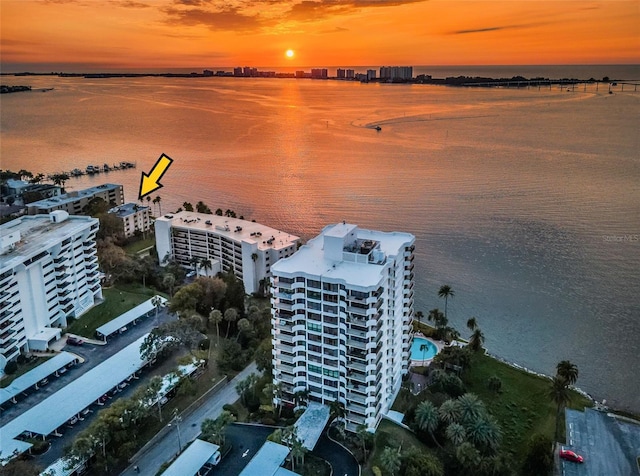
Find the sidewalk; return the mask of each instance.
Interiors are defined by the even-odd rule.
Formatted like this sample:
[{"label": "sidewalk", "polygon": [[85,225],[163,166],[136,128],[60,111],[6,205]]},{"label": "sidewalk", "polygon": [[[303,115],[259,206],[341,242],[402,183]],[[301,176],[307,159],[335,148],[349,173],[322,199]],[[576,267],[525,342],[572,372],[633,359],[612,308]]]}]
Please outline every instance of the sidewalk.
[{"label": "sidewalk", "polygon": [[[180,415],[181,419],[176,426],[167,419],[167,425],[156,434],[149,443],[130,459],[130,465],[122,472],[120,476],[155,476],[161,465],[170,460],[178,453],[180,448],[184,450],[200,433],[201,422],[208,418],[213,420],[219,416],[224,405],[234,403],[239,397],[235,389],[237,383],[252,373],[258,373],[255,362],[254,361],[233,379],[229,381],[200,405]],[[137,466],[139,471],[133,470]]]}]

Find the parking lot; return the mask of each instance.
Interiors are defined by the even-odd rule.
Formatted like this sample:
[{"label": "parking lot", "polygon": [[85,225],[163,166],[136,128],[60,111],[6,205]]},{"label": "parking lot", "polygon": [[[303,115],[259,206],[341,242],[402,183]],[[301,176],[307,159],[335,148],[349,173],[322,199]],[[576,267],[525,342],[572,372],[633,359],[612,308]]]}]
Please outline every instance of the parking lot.
[{"label": "parking lot", "polygon": [[576,463],[560,460],[561,469],[564,476],[628,476],[639,474],[636,462],[636,458],[640,455],[640,425],[635,424],[620,420],[606,413],[586,408],[584,412],[570,410],[566,411],[567,444],[561,447],[573,451],[584,457],[584,463]]},{"label": "parking lot", "polygon": [[[85,362],[74,366],[58,377],[52,376],[47,379],[48,383],[39,389],[32,392],[26,397],[19,400],[17,404],[9,405],[2,411],[0,424],[4,425],[24,412],[52,395],[59,390],[90,370],[114,355],[149,331],[156,325],[155,317],[141,320],[136,326],[130,326],[128,330],[112,340],[106,345],[96,345],[86,342],[81,345],[66,345],[64,350],[71,352],[83,358]],[[89,411],[85,412],[77,421],[62,428],[62,436],[49,438],[52,444],[48,452],[36,458],[36,462],[43,467],[46,467],[62,455],[63,448],[71,443],[78,433],[87,427],[101,407],[97,405],[92,405]],[[116,397],[129,396],[144,379],[130,381]],[[158,322],[162,323],[174,318],[164,309],[158,314]],[[108,399],[105,403],[107,407],[114,399]]]}]

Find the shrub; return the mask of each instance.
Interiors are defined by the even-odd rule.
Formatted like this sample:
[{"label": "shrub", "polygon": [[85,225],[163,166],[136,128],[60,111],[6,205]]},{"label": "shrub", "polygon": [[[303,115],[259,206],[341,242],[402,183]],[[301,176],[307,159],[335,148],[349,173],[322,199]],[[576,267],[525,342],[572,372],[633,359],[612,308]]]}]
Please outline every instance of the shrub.
[{"label": "shrub", "polygon": [[236,418],[238,417],[238,411],[235,406],[234,406],[230,404],[226,404],[222,406],[224,411],[228,411],[230,413]]},{"label": "shrub", "polygon": [[501,392],[502,384],[502,380],[496,375],[492,375],[487,381],[487,385],[489,389],[495,393],[499,393]]},{"label": "shrub", "polygon": [[372,471],[374,475],[375,476],[382,476],[382,472],[379,467],[375,466],[372,467]]},{"label": "shrub", "polygon": [[17,370],[17,364],[15,360],[10,360],[6,365],[4,370],[5,374],[10,375],[14,374]]},{"label": "shrub", "polygon": [[267,417],[263,417],[261,421],[262,424],[271,426],[275,426],[276,422],[271,418]]},{"label": "shrub", "polygon": [[254,394],[250,394],[246,399],[246,407],[250,413],[254,413],[258,411],[260,407],[260,401],[258,397],[253,395]]},{"label": "shrub", "polygon": [[202,350],[208,350],[210,346],[210,339],[206,338],[204,339],[202,339],[199,343],[199,348]]},{"label": "shrub", "polygon": [[19,354],[17,358],[16,357],[16,362],[21,365],[25,363],[26,363],[27,359],[25,355],[23,354]]}]

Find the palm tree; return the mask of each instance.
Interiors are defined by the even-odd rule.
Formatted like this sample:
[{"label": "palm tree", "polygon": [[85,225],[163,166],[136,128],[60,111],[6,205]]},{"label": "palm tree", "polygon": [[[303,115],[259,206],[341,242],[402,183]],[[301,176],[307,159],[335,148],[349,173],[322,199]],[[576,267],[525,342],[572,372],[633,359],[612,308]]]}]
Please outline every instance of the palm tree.
[{"label": "palm tree", "polygon": [[469,330],[474,331],[478,326],[476,317],[472,317],[468,319],[466,325]]},{"label": "palm tree", "polygon": [[212,263],[210,259],[205,259],[207,258],[200,260],[200,266],[204,271],[206,276],[207,275],[208,277],[208,273],[207,271],[212,269]]},{"label": "palm tree", "polygon": [[236,342],[238,341],[240,334],[246,334],[250,332],[253,328],[253,326],[249,320],[245,318],[243,318],[238,321],[238,333],[236,337]]},{"label": "palm tree", "polygon": [[292,471],[295,471],[295,461],[299,461],[302,466],[304,463],[304,457],[307,452],[307,448],[303,445],[301,439],[295,438],[292,443],[291,449],[292,465]]},{"label": "palm tree", "polygon": [[173,291],[175,284],[175,280],[176,282],[175,276],[171,273],[166,273],[163,278],[162,283],[165,288],[168,288],[170,296],[171,298],[173,295]]},{"label": "palm tree", "polygon": [[429,311],[427,318],[429,321],[433,322],[437,329],[441,329],[447,326],[448,320],[445,315],[436,308]]},{"label": "palm tree", "polygon": [[234,308],[230,308],[225,311],[224,316],[224,320],[227,321],[227,329],[225,337],[225,339],[227,339],[229,334],[231,323],[236,321],[238,316],[238,311]]},{"label": "palm tree", "polygon": [[152,304],[155,308],[155,325],[157,328],[158,324],[158,316],[160,308],[162,304],[162,299],[160,296],[156,295],[151,299]]},{"label": "palm tree", "polygon": [[483,403],[475,394],[467,393],[457,398],[457,403],[460,410],[460,419],[463,424],[469,424],[485,414],[486,411]]},{"label": "palm tree", "polygon": [[571,398],[567,380],[561,376],[556,375],[553,379],[549,391],[549,397],[557,406],[556,418],[555,437],[556,442],[559,440],[562,421],[563,410]]},{"label": "palm tree", "polygon": [[368,430],[367,426],[363,424],[359,424],[356,429],[357,434],[360,439],[362,445],[364,460],[366,463],[367,455],[367,443],[371,440],[373,435]]},{"label": "palm tree", "polygon": [[447,310],[448,298],[454,296],[454,292],[452,288],[448,285],[442,285],[439,290],[438,292],[438,296],[445,299],[445,310],[444,315],[446,319],[447,316]]},{"label": "palm tree", "polygon": [[474,351],[478,351],[482,349],[482,346],[484,342],[484,336],[480,328],[476,328],[473,333],[469,340],[469,348]]},{"label": "palm tree", "polygon": [[193,267],[194,272],[197,276],[198,267],[200,263],[200,258],[192,255],[189,260],[189,264]]},{"label": "palm tree", "polygon": [[400,469],[401,465],[400,454],[400,448],[397,449],[387,446],[383,451],[380,457],[381,464],[388,474],[394,476],[396,472]]},{"label": "palm tree", "polygon": [[467,436],[465,428],[461,424],[453,422],[453,423],[449,424],[445,432],[446,436],[455,446],[459,446],[463,442],[465,441]]},{"label": "palm tree", "polygon": [[579,373],[578,369],[576,365],[567,360],[563,360],[556,365],[557,372],[557,376],[561,377],[565,379],[569,385],[573,385],[577,381]]},{"label": "palm tree", "polygon": [[345,415],[345,408],[343,403],[338,400],[333,400],[335,401],[330,402],[329,406],[330,412],[330,419],[333,421],[337,420],[342,421]]},{"label": "palm tree", "polygon": [[494,449],[498,447],[501,435],[500,429],[496,422],[487,415],[477,419],[467,427],[467,433],[471,441],[477,446]]},{"label": "palm tree", "polygon": [[460,407],[456,400],[450,399],[442,403],[439,408],[438,412],[440,419],[446,423],[450,424],[459,421],[461,412]]},{"label": "palm tree", "polygon": [[437,428],[439,423],[438,410],[430,401],[426,400],[417,405],[415,413],[415,422],[420,430],[427,431],[435,443],[440,447],[439,443],[435,437],[434,432]]},{"label": "palm tree", "polygon": [[456,452],[456,457],[461,465],[467,470],[471,470],[476,469],[480,462],[480,454],[478,450],[469,442],[463,442],[457,447]]},{"label": "palm tree", "polygon": [[212,309],[209,315],[209,322],[213,324],[215,324],[216,328],[217,340],[217,344],[215,345],[219,346],[219,327],[220,321],[221,323],[223,319],[223,315],[220,310],[214,309]]},{"label": "palm tree", "polygon": [[418,311],[415,313],[415,317],[419,320],[417,321],[421,322],[421,320],[424,316],[424,313],[422,311]]},{"label": "palm tree", "polygon": [[159,195],[155,197],[155,199],[157,203],[158,207],[159,215],[162,215],[161,208],[161,198]]}]

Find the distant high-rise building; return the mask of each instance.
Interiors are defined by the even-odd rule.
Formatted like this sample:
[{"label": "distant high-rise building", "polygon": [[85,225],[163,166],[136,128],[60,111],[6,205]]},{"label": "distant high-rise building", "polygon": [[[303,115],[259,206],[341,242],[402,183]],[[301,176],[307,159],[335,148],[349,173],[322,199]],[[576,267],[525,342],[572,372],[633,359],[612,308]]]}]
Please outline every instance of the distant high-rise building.
[{"label": "distant high-rise building", "polygon": [[312,69],[311,72],[311,78],[314,79],[327,79],[328,77],[328,70],[324,68],[322,69],[318,68],[316,69]]},{"label": "distant high-rise building", "polygon": [[233,74],[235,77],[239,77],[243,76],[243,68],[241,67],[235,67],[233,70]]},{"label": "distant high-rise building", "polygon": [[344,79],[345,77],[345,69],[338,68],[337,71],[337,78],[340,79]]},{"label": "distant high-rise building", "polygon": [[60,338],[62,328],[66,327],[70,318],[78,318],[102,299],[95,239],[99,226],[98,219],[85,216],[70,216],[66,211],[58,210],[46,215],[25,216],[0,225],[0,356],[0,366],[18,356],[20,352],[47,350],[50,343]]},{"label": "distant high-rise building", "polygon": [[275,403],[294,405],[297,392],[308,392],[309,400],[324,403],[339,401],[345,405],[347,429],[354,432],[360,423],[375,429],[383,414],[389,411],[401,385],[402,377],[408,372],[410,343],[410,326],[413,314],[413,265],[415,236],[398,232],[389,233],[360,229],[355,225],[343,223],[325,227],[319,236],[310,240],[292,256],[278,261],[272,268],[273,281],[272,316],[273,369],[274,381],[281,391]]},{"label": "distant high-rise building", "polygon": [[347,69],[346,72],[346,78],[349,79],[353,79],[355,76],[355,71],[352,69]]},{"label": "distant high-rise building", "polygon": [[375,80],[376,78],[376,70],[370,69],[366,71],[367,79],[368,80]]},{"label": "distant high-rise building", "polygon": [[211,70],[207,70],[206,68],[203,72],[203,76],[209,77],[214,75],[214,72]]},{"label": "distant high-rise building", "polygon": [[380,67],[380,79],[401,80],[411,80],[413,77],[413,68],[410,66],[394,66],[390,67]]}]

